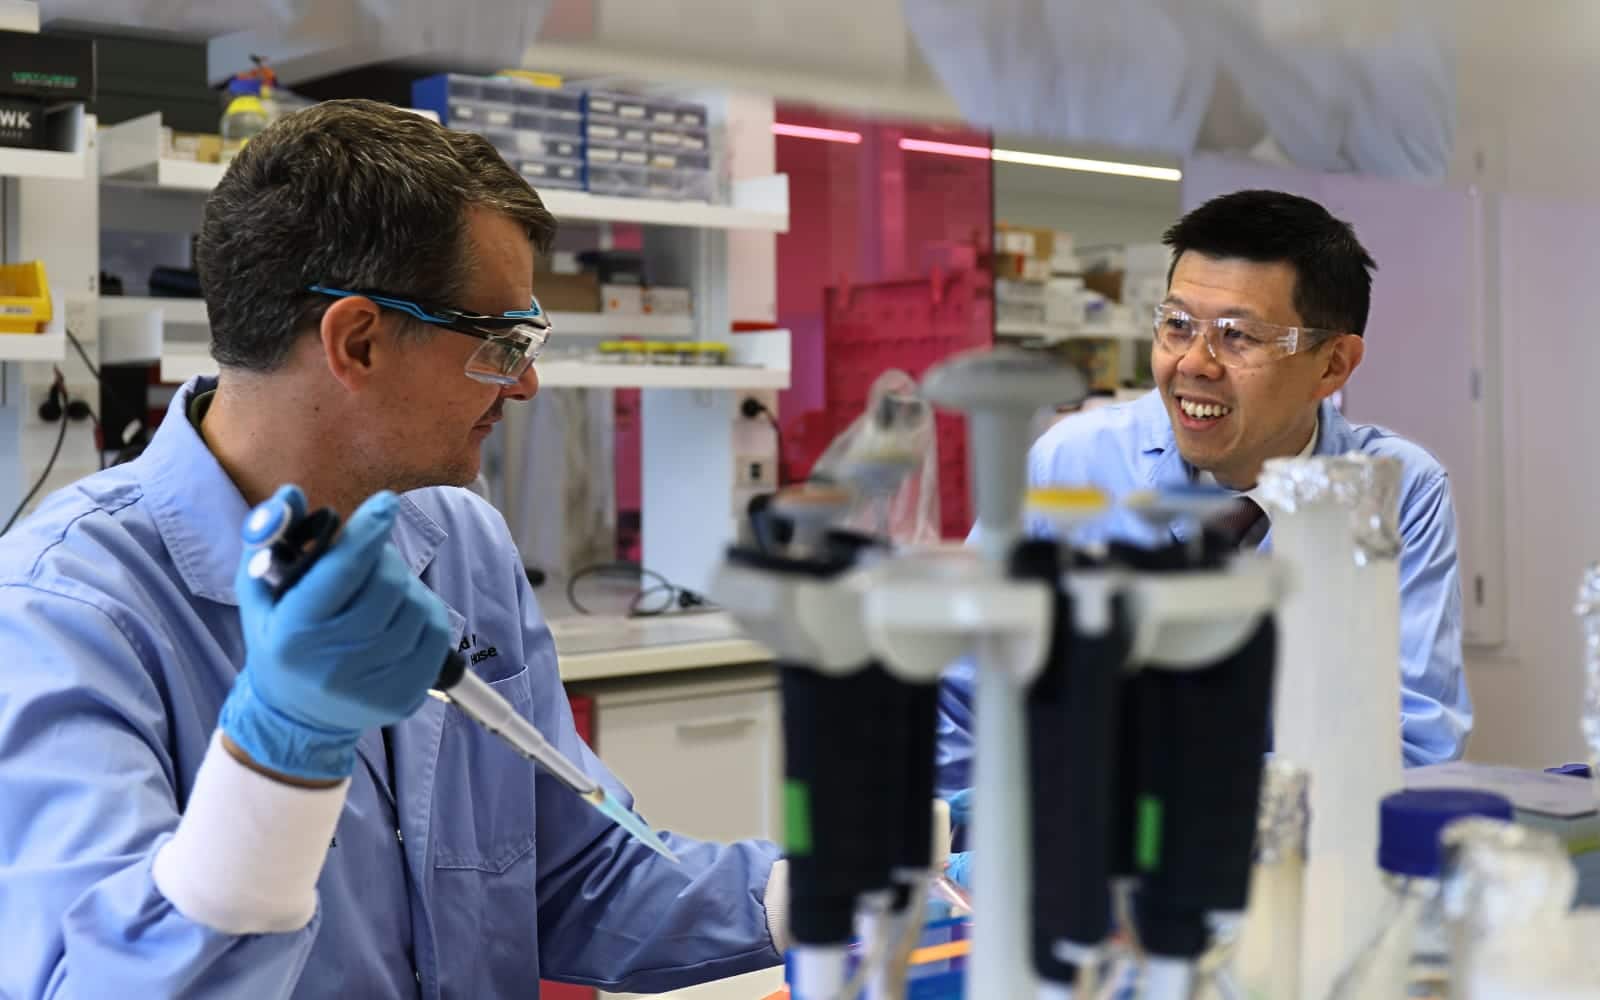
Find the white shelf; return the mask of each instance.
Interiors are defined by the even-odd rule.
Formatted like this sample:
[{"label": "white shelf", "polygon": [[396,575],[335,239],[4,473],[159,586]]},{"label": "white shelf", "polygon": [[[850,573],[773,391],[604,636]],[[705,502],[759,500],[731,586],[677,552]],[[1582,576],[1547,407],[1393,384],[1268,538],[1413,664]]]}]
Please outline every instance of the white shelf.
[{"label": "white shelf", "polygon": [[732,205],[610,196],[556,189],[539,192],[544,204],[560,220],[592,220],[709,229],[744,230],[787,232],[789,225],[788,176],[780,174],[736,182]]},{"label": "white shelf", "polygon": [[100,137],[100,174],[102,179],[138,183],[176,191],[209,192],[223,176],[225,168],[218,164],[202,163],[164,157],[161,117],[157,112],[103,128]]},{"label": "white shelf", "polygon": [[[605,221],[694,228],[786,232],[789,224],[788,179],[784,174],[735,182],[732,205],[595,195],[587,192],[552,189],[539,192],[547,208],[561,220]],[[100,142],[100,171],[103,179],[141,183],[172,190],[210,191],[223,176],[224,166],[164,158],[160,114],[149,114],[103,129]]]},{"label": "white shelf", "polygon": [[86,158],[83,152],[61,152],[0,147],[0,178],[58,179],[77,180],[84,178],[86,166]]},{"label": "white shelf", "polygon": [[1146,340],[1151,334],[1133,329],[1106,327],[1071,327],[1048,324],[1020,323],[1001,323],[996,326],[996,336],[1006,338],[1022,338],[1056,342],[1071,340],[1091,339]]},{"label": "white shelf", "polygon": [[[694,321],[692,316],[598,313],[550,312],[550,319],[554,336],[639,337],[658,339],[688,338],[694,335]],[[537,277],[534,290],[537,295]]]},{"label": "white shelf", "polygon": [[52,318],[41,333],[0,333],[0,361],[49,362],[64,360],[66,353],[66,305],[55,287],[51,285]]},{"label": "white shelf", "polygon": [[[536,366],[541,387],[721,389],[787,389],[790,384],[790,372],[787,368],[759,367],[751,365],[684,366],[605,363],[559,360],[539,361]],[[161,381],[171,383],[186,381],[197,375],[215,374],[218,367],[209,354],[209,342],[167,339],[163,345],[161,356]]]},{"label": "white shelf", "polygon": [[166,383],[181,383],[199,375],[215,375],[219,367],[209,354],[209,341],[174,341],[169,339],[163,343],[160,361],[160,379]]},{"label": "white shelf", "polygon": [[102,315],[123,315],[160,310],[165,324],[209,326],[208,316],[204,300],[191,298],[169,298],[107,295],[100,298],[100,311]]},{"label": "white shelf", "polygon": [[18,334],[0,333],[0,361],[28,361],[37,362],[60,361],[65,357],[66,343],[64,328],[53,324],[47,331],[36,334]]},{"label": "white shelf", "polygon": [[787,370],[732,365],[714,366],[686,366],[604,363],[555,360],[536,364],[542,387],[674,388],[683,389],[785,389],[789,387],[791,373]]},{"label": "white shelf", "polygon": [[94,117],[85,115],[82,105],[78,105],[60,125],[46,126],[68,140],[61,145],[72,147],[67,151],[43,150],[0,147],[0,178],[52,179],[81,180],[86,176],[89,131],[93,126]]},{"label": "white shelf", "polygon": [[[629,315],[593,313],[553,312],[549,316],[557,336],[634,337],[671,339],[692,337],[694,333],[693,317],[687,316]],[[102,315],[127,315],[133,313],[161,310],[165,325],[208,326],[208,313],[203,299],[126,296],[103,296],[100,301]]]},{"label": "white shelf", "polygon": [[104,175],[102,179],[145,184],[164,189],[205,193],[211,191],[220,180],[225,168],[218,164],[162,158],[155,161],[111,175]]}]

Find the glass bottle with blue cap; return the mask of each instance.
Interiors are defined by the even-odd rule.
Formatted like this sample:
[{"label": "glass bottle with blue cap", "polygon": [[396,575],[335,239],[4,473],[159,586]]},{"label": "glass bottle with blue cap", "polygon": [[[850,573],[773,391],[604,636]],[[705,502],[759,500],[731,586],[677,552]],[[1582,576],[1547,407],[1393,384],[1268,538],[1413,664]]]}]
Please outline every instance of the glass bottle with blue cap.
[{"label": "glass bottle with blue cap", "polygon": [[1445,827],[1458,819],[1474,816],[1511,821],[1514,808],[1505,797],[1484,791],[1447,789],[1414,789],[1387,795],[1380,804],[1379,861],[1390,895],[1375,933],[1336,982],[1328,1000],[1398,1000],[1402,998],[1446,998],[1449,994],[1450,961],[1448,928],[1441,896],[1441,876],[1444,865],[1441,835]]}]

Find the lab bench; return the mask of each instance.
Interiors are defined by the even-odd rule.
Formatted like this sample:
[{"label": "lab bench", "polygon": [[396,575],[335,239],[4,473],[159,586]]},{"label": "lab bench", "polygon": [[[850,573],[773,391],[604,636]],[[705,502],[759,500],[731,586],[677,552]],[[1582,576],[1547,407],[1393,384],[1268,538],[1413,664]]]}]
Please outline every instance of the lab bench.
[{"label": "lab bench", "polygon": [[[641,618],[562,615],[550,619],[563,681],[574,701],[591,713],[592,741],[599,756],[635,795],[637,808],[654,827],[718,842],[749,838],[776,839],[781,828],[781,711],[771,651],[744,636],[726,613],[705,612]],[[776,968],[659,996],[673,1000],[758,1000],[782,986],[782,968]],[[603,1000],[632,1000],[634,995],[601,994]]]}]

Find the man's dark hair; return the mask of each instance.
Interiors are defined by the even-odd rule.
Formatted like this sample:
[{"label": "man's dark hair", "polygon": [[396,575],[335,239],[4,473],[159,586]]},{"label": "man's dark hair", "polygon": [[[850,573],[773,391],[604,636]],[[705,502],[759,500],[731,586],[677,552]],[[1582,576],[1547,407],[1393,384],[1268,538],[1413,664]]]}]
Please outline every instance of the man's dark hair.
[{"label": "man's dark hair", "polygon": [[1311,200],[1279,191],[1247,190],[1216,197],[1184,216],[1163,234],[1163,243],[1173,250],[1167,283],[1184,251],[1220,259],[1242,259],[1261,263],[1288,262],[1296,273],[1294,305],[1306,326],[1362,335],[1368,319],[1374,261],[1358,240],[1351,225],[1332,216],[1323,206]]},{"label": "man's dark hair", "polygon": [[[522,223],[538,253],[548,252],[557,224],[536,193],[482,136],[449,130],[410,111],[371,101],[340,99],[286,115],[247,143],[208,199],[196,248],[196,265],[212,328],[212,354],[220,365],[265,372],[282,365],[296,337],[314,327],[332,299],[307,291],[309,285],[378,290],[458,306],[472,266],[467,208],[480,205]],[[416,321],[407,331],[422,337],[431,331]]]}]

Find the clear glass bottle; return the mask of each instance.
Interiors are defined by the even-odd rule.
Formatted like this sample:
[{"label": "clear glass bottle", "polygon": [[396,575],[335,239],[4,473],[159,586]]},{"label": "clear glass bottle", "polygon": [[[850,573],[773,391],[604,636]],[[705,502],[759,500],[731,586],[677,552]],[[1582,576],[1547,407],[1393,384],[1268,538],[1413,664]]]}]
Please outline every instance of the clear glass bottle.
[{"label": "clear glass bottle", "polygon": [[1584,662],[1585,684],[1581,715],[1581,728],[1589,758],[1592,780],[1600,781],[1600,564],[1593,564],[1586,569],[1580,583],[1575,612],[1579,618],[1584,638]]},{"label": "clear glass bottle", "polygon": [[1452,1000],[1509,1000],[1535,996],[1548,1000],[1593,996],[1597,975],[1593,967],[1594,942],[1577,936],[1585,929],[1570,913],[1577,886],[1577,873],[1563,842],[1554,834],[1506,822],[1472,819],[1453,823],[1442,835],[1447,868],[1443,894],[1450,941]]},{"label": "clear glass bottle", "polygon": [[1387,795],[1380,804],[1379,863],[1389,895],[1375,931],[1335,982],[1329,1000],[1400,1000],[1404,998],[1444,998],[1450,996],[1451,953],[1441,889],[1444,864],[1441,835],[1447,826],[1468,816],[1510,821],[1513,812],[1511,803],[1501,795],[1473,790],[1415,789]]}]

